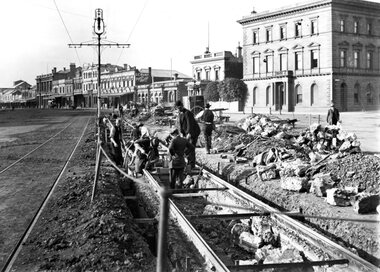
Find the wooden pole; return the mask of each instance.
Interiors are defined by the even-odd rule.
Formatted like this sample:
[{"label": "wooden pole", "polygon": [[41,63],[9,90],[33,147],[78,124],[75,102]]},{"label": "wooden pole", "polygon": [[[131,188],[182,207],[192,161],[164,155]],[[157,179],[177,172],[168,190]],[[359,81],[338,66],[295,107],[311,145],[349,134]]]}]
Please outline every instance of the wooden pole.
[{"label": "wooden pole", "polygon": [[96,159],[95,174],[93,187],[91,199],[91,203],[93,202],[97,189],[97,185],[99,176],[101,160],[102,156],[102,154],[100,146],[98,146]]},{"label": "wooden pole", "polygon": [[167,272],[167,235],[169,216],[169,203],[168,199],[170,194],[169,188],[165,185],[160,192],[161,199],[160,216],[158,234],[159,234],[158,239],[157,261],[156,272]]}]

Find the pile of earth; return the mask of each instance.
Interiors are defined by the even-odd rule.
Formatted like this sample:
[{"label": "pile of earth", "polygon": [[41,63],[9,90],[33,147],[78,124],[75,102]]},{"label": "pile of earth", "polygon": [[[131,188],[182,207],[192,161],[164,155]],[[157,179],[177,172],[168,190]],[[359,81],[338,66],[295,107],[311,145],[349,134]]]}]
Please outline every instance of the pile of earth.
[{"label": "pile of earth", "polygon": [[351,154],[344,157],[343,158],[330,161],[320,172],[332,173],[330,174],[340,179],[339,186],[342,187],[353,187],[358,186],[360,190],[373,194],[380,194],[379,180],[380,182],[380,157],[373,155],[368,155],[361,153],[357,154]]},{"label": "pile of earth", "polygon": [[92,128],[88,128],[88,138],[81,143],[79,152],[75,153],[66,173],[58,185],[27,241],[24,245],[13,267],[17,271],[38,271],[42,270],[65,271],[155,271],[156,260],[136,223],[134,223],[132,214],[123,198],[118,183],[121,177],[116,174],[114,169],[106,165],[102,165],[96,196],[93,203],[91,203],[91,194],[94,177],[95,155],[95,149],[96,145]]}]

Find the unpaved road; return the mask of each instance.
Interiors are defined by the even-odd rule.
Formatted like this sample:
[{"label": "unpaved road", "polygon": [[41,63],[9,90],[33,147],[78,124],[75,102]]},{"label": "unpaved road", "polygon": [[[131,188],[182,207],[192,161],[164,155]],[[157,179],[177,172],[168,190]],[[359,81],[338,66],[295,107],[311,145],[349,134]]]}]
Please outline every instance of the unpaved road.
[{"label": "unpaved road", "polygon": [[0,234],[0,268],[4,265],[8,257],[34,216],[66,162],[87,125],[88,121],[95,113],[80,111],[28,110],[5,111],[0,111]]}]

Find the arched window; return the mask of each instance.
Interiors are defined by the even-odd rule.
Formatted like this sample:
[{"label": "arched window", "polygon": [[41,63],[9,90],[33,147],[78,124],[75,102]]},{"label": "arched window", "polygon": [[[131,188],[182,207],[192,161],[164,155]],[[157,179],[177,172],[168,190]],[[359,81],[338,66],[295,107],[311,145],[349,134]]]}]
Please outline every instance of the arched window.
[{"label": "arched window", "polygon": [[357,105],[359,104],[360,100],[360,84],[358,83],[356,83],[354,87],[354,104]]},{"label": "arched window", "polygon": [[366,90],[367,104],[372,105],[374,101],[373,90],[372,86],[370,85],[372,84],[368,84]]},{"label": "arched window", "polygon": [[302,104],[302,90],[301,85],[298,84],[295,89],[296,89],[296,104]]},{"label": "arched window", "polygon": [[270,103],[270,94],[271,88],[269,85],[266,89],[266,105],[268,106]]},{"label": "arched window", "polygon": [[257,95],[257,89],[259,88],[255,87],[253,88],[252,99],[253,99],[252,102],[253,106],[256,105],[257,101],[256,97]]},{"label": "arched window", "polygon": [[311,89],[310,101],[310,105],[312,106],[316,104],[317,104],[318,88],[317,84],[313,83],[315,84],[312,84]]}]

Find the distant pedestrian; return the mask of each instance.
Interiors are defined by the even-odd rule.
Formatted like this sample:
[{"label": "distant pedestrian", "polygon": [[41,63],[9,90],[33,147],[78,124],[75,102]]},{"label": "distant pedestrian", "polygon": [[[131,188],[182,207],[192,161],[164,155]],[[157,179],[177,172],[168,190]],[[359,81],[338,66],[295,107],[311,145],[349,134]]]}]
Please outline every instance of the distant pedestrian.
[{"label": "distant pedestrian", "polygon": [[195,147],[186,139],[180,136],[177,127],[171,133],[172,139],[169,146],[169,151],[171,159],[169,163],[170,175],[170,188],[175,189],[177,181],[178,179],[178,186],[176,187],[182,188],[182,183],[184,179],[184,170],[186,166],[186,162],[184,157],[185,153],[194,152]]},{"label": "distant pedestrian", "polygon": [[[194,117],[193,113],[184,107],[182,101],[178,100],[177,102],[176,100],[175,106],[179,111],[179,123],[180,131],[185,138],[195,147],[196,147],[197,142],[200,132],[200,128],[197,122]],[[195,148],[188,156],[188,160],[189,165],[193,168],[195,167]]]},{"label": "distant pedestrian", "polygon": [[111,153],[115,163],[119,166],[122,166],[123,162],[122,149],[122,143],[123,139],[122,136],[121,123],[121,119],[117,118],[115,122],[115,125],[112,126],[110,134],[111,148]]},{"label": "distant pedestrian", "polygon": [[120,103],[119,105],[119,112],[120,118],[123,118],[123,107]]},{"label": "distant pedestrian", "polygon": [[339,111],[336,107],[335,109],[335,106],[332,102],[330,109],[328,110],[327,117],[327,123],[330,125],[337,125],[338,121],[340,120],[340,116]]},{"label": "distant pedestrian", "polygon": [[214,115],[212,111],[210,109],[211,106],[208,102],[205,106],[205,109],[200,119],[203,123],[204,124],[204,128],[203,132],[205,140],[205,145],[206,153],[210,155],[210,151],[212,143],[212,130],[213,132],[215,126],[214,121]]}]

